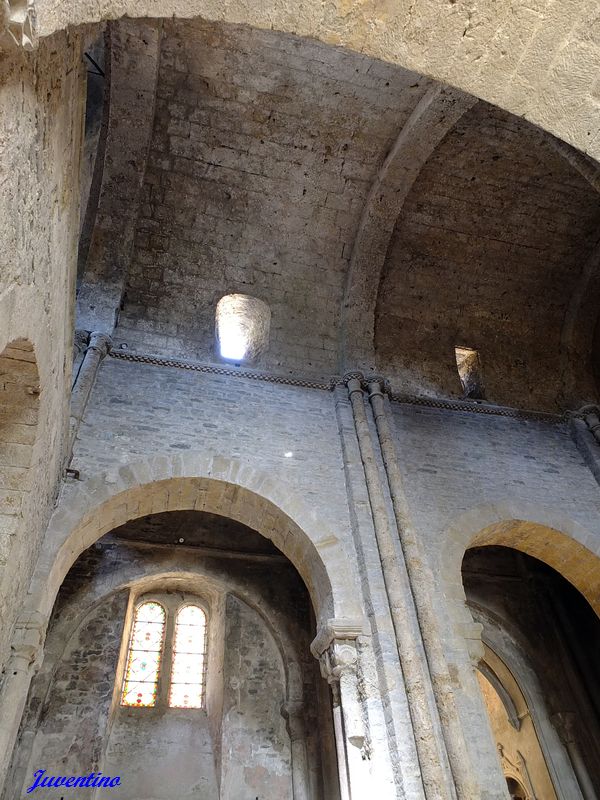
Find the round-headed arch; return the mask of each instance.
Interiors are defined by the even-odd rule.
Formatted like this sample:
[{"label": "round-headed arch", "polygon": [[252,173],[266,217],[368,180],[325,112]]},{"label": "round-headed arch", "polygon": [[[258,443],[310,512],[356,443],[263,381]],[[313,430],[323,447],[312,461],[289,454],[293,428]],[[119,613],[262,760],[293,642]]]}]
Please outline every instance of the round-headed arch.
[{"label": "round-headed arch", "polygon": [[437,0],[378,2],[371,0],[335,0],[329,3],[311,0],[299,3],[270,0],[254,4],[235,0],[107,0],[100,5],[76,0],[68,3],[45,0],[32,1],[37,36],[47,36],[67,27],[123,17],[201,17],[208,20],[242,24],[314,38],[332,45],[341,46],[413,70],[460,89],[525,118],[596,157],[600,156],[600,135],[596,126],[597,102],[595,91],[598,42],[596,37],[598,8],[595,0],[564,0],[548,3],[534,12],[516,4],[482,0],[475,6],[465,0],[441,3]]},{"label": "round-headed arch", "polygon": [[39,612],[43,619],[48,619],[58,591],[68,571],[80,554],[105,534],[133,519],[165,511],[198,510],[229,517],[266,536],[293,563],[307,586],[319,624],[331,618],[341,617],[361,622],[364,617],[356,589],[358,579],[338,537],[324,525],[304,498],[281,480],[237,460],[208,454],[188,453],[184,456],[154,456],[142,461],[121,466],[116,473],[99,476],[69,487],[51,520],[30,589],[28,612]]},{"label": "round-headed arch", "polygon": [[600,617],[600,533],[594,533],[556,511],[549,509],[519,508],[490,505],[473,509],[455,522],[446,534],[445,544],[440,555],[446,596],[464,597],[461,573],[462,561],[467,548],[491,545],[498,545],[513,548],[529,555],[547,564],[569,581],[586,599]]}]

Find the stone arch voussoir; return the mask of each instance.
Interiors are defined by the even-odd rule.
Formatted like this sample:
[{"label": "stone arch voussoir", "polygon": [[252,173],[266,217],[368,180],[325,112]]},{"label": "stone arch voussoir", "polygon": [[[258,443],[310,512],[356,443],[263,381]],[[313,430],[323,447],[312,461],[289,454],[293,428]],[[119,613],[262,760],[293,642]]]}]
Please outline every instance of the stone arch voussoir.
[{"label": "stone arch voussoir", "polygon": [[156,455],[140,461],[115,467],[112,471],[67,488],[50,522],[31,586],[27,614],[39,614],[48,620],[58,590],[71,566],[83,551],[108,532],[130,520],[150,514],[178,510],[200,510],[231,517],[269,538],[294,565],[305,582],[311,597],[319,624],[337,616],[362,621],[363,612],[357,597],[355,572],[339,538],[327,528],[299,493],[276,477],[247,463],[217,455],[191,452],[184,455]]},{"label": "stone arch voussoir", "polygon": [[488,545],[502,545],[518,550],[544,562],[554,569],[575,586],[600,616],[600,531],[589,530],[557,509],[547,506],[543,507],[525,503],[521,504],[506,503],[502,504],[486,504],[472,509],[457,519],[446,532],[444,545],[439,554],[439,573],[442,577],[443,590],[446,597],[464,601],[465,597],[461,574],[462,561],[467,548]]}]

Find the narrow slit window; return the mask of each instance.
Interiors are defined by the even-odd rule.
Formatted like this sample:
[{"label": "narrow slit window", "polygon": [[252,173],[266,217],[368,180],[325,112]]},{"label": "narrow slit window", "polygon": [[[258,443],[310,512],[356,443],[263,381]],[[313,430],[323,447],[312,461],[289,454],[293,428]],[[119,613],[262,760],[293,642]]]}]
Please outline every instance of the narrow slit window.
[{"label": "narrow slit window", "polygon": [[158,680],[164,641],[166,613],[162,605],[153,601],[141,603],[136,610],[129,646],[125,676],[121,698],[121,705],[133,707],[153,707],[156,703]]},{"label": "narrow slit window", "polygon": [[455,355],[458,372],[463,391],[463,397],[473,399],[485,399],[485,392],[482,375],[480,356],[478,351],[469,347],[455,346]]},{"label": "narrow slit window", "polygon": [[185,605],[179,609],[176,616],[172,663],[171,682],[169,697],[169,706],[177,708],[201,708],[204,700],[205,669],[206,665],[206,615],[201,607],[194,605]]}]

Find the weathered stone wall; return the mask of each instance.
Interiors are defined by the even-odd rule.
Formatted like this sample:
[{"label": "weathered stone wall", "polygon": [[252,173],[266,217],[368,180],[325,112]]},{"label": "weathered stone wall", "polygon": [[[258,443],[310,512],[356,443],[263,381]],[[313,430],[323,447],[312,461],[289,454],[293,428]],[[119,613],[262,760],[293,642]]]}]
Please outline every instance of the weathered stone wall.
[{"label": "weathered stone wall", "polygon": [[430,82],[413,73],[358,55],[280,34],[198,21],[164,23],[153,134],[124,306],[115,338],[140,351],[214,360],[215,307],[221,296],[234,292],[248,293],[266,301],[272,309],[270,343],[258,364],[269,368],[330,374],[336,367],[339,313],[344,280],[361,211],[373,179],[396,136]]},{"label": "weathered stone wall", "polygon": [[597,484],[572,438],[568,424],[509,418],[493,415],[452,412],[392,403],[396,429],[398,453],[413,518],[432,553],[436,555],[435,564],[444,555],[438,546],[454,522],[470,511],[491,506],[511,512],[514,518],[548,523],[554,517],[555,528],[569,532],[576,526],[589,534],[582,543],[594,550],[600,548],[600,531],[598,525],[600,498]]},{"label": "weathered stone wall", "polygon": [[[71,307],[79,227],[78,188],[81,137],[84,69],[81,62],[79,34],[59,34],[44,41],[33,55],[15,49],[2,53],[0,85],[0,157],[2,161],[2,191],[0,195],[0,354],[8,344],[20,341],[31,347],[38,375],[39,391],[37,425],[27,432],[28,441],[23,442],[7,431],[0,454],[3,498],[18,484],[21,490],[27,482],[17,477],[23,465],[23,450],[31,445],[29,497],[0,530],[0,664],[5,659],[7,644],[31,574],[56,491],[64,454],[70,372],[72,324]],[[2,426],[10,421],[3,410]]]},{"label": "weathered stone wall", "polygon": [[331,393],[322,390],[280,386],[271,383],[224,375],[210,375],[179,369],[119,361],[109,357],[103,362],[77,442],[73,464],[85,479],[106,471],[111,472],[122,464],[134,462],[150,454],[184,454],[188,451],[198,451],[238,459],[294,486],[312,507],[318,507],[320,520],[343,539],[349,527],[346,491],[341,468],[341,450]]},{"label": "weathered stone wall", "polygon": [[[597,191],[557,152],[550,140],[537,129],[482,102],[466,113],[431,155],[405,201],[391,241],[380,287],[376,315],[375,339],[378,370],[390,378],[399,391],[460,396],[461,392],[454,351],[456,345],[478,349],[487,399],[501,404],[538,409],[575,408],[596,398],[590,361],[593,331],[580,307],[571,308],[600,237],[600,210]],[[575,352],[568,352],[568,328],[573,318],[588,333]],[[597,288],[589,286],[585,293],[592,292],[598,303]]]},{"label": "weathered stone wall", "polygon": [[278,800],[292,800],[291,759],[290,742],[282,712],[286,697],[283,664],[274,642],[255,613],[234,597],[228,597],[226,609],[223,722],[221,751],[222,761],[221,796],[233,800],[241,800],[253,796],[278,798]]},{"label": "weathered stone wall", "polygon": [[[44,665],[33,682],[5,795],[6,800],[20,797],[25,784],[37,768],[46,768],[49,774],[88,774],[93,770],[122,777],[121,796],[134,800],[152,796],[203,798],[257,796],[291,798],[291,745],[283,711],[291,693],[300,703],[305,689],[307,721],[317,714],[315,675],[308,650],[310,617],[306,592],[293,568],[278,554],[260,552],[243,554],[228,550],[227,530],[210,531],[210,518],[190,511],[185,519],[191,532],[198,518],[198,534],[207,541],[183,546],[169,543],[171,532],[168,513],[155,518],[152,530],[161,532],[161,543],[120,539],[119,532],[85,551],[74,565],[62,587],[48,632]],[[198,594],[210,608],[206,710],[120,709],[115,685],[122,677],[122,634],[129,592],[119,589],[132,585],[133,597],[162,592]],[[320,797],[321,770],[320,735],[328,737],[325,723],[322,735],[306,726],[307,748],[312,748],[315,798]],[[230,521],[232,537],[240,536],[244,529]]]},{"label": "weathered stone wall", "polygon": [[[24,718],[23,729],[27,730],[31,723],[28,718],[35,720],[35,728],[26,735],[31,747],[29,759],[13,776],[14,783],[6,797],[20,797],[34,781],[33,773],[42,768],[50,776],[88,775],[98,768],[106,743],[116,670],[122,635],[125,610],[127,605],[127,592],[121,591],[97,606],[84,616],[66,643],[45,694],[30,705]],[[56,789],[37,788],[35,792],[46,800],[54,797]],[[53,647],[53,633],[49,631],[49,648]]]},{"label": "weathered stone wall", "polygon": [[[453,697],[462,720],[466,745],[476,764],[484,764],[492,753],[479,688],[473,677],[473,667],[478,658],[478,634],[465,607],[460,571],[462,556],[479,531],[499,520],[505,520],[506,532],[503,544],[527,551],[535,544],[539,556],[566,570],[578,542],[588,548],[587,563],[582,549],[571,579],[578,579],[584,592],[591,584],[591,595],[597,595],[597,573],[592,554],[600,551],[598,487],[574,442],[567,425],[462,413],[392,404],[398,453],[412,524],[418,533],[432,572],[420,572],[421,587],[427,581],[435,620],[433,635],[441,637],[450,672]],[[567,532],[557,551],[553,539],[557,531]],[[528,521],[538,525],[536,532],[527,533]],[[521,527],[514,520],[526,521]]]}]

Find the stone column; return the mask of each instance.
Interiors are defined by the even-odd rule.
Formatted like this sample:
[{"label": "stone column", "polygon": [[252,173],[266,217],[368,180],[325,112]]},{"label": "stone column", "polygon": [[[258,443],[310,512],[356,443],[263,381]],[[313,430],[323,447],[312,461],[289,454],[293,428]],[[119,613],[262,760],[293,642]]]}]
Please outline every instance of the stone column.
[{"label": "stone column", "polygon": [[111,338],[106,334],[98,332],[92,332],[89,338],[89,343],[79,370],[72,390],[71,401],[68,453],[72,451],[80,424],[85,412],[100,364],[111,348]]},{"label": "stone column", "polygon": [[362,463],[364,470],[386,590],[388,595],[414,732],[425,797],[437,800],[456,800],[457,795],[446,749],[442,727],[409,577],[402,550],[399,546],[397,531],[393,529],[388,515],[386,497],[382,483],[364,401],[362,376],[351,374],[345,377],[351,402]]},{"label": "stone column", "polygon": [[309,800],[310,796],[307,753],[306,748],[306,729],[304,717],[304,706],[302,702],[287,701],[283,706],[282,713],[286,720],[291,746],[293,800]]},{"label": "stone column", "polygon": [[330,625],[316,637],[311,646],[312,653],[319,658],[321,673],[332,687],[334,722],[340,784],[340,795],[343,800],[362,800],[368,796],[369,789],[373,790],[373,782],[369,768],[370,747],[368,740],[359,688],[359,670],[356,640],[362,633],[362,628],[355,629],[343,624],[336,626],[334,620]]},{"label": "stone column", "polygon": [[[396,523],[397,532],[404,557],[410,589],[427,660],[427,675],[435,705],[431,707],[433,729],[440,740],[440,749],[444,758],[444,768],[447,778],[452,775],[450,766],[451,758],[457,764],[466,764],[466,746],[453,698],[453,688],[438,631],[430,594],[434,581],[428,568],[425,554],[411,520],[390,419],[389,403],[383,392],[385,383],[381,377],[373,377],[368,380],[369,398],[372,408]],[[459,775],[453,776],[459,782]]]},{"label": "stone column", "polygon": [[24,710],[32,677],[41,663],[45,633],[45,624],[37,614],[30,618],[18,621],[11,646],[11,654],[6,665],[3,682],[0,688],[0,796],[4,786],[19,728]]},{"label": "stone column", "polygon": [[585,762],[580,751],[574,730],[576,723],[576,715],[572,712],[559,712],[553,715],[552,721],[567,751],[570,761],[584,800],[598,800],[598,796],[588,772]]},{"label": "stone column", "polygon": [[85,355],[85,352],[89,343],[90,335],[88,331],[80,330],[76,330],[75,332],[73,344],[73,358],[72,381],[72,385],[74,385],[76,381],[80,366]]}]

